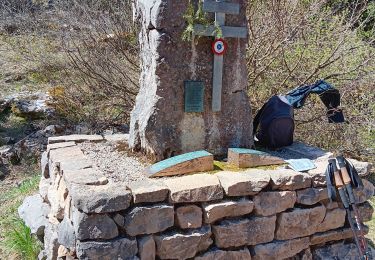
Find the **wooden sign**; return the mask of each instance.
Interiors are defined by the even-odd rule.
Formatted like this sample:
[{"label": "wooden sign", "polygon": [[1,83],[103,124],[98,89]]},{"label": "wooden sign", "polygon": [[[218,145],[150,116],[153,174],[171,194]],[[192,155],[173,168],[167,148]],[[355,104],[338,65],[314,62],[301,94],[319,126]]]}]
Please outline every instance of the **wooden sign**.
[{"label": "wooden sign", "polygon": [[212,154],[206,151],[202,150],[202,151],[191,152],[173,157],[159,162],[151,166],[146,170],[150,177],[157,177],[172,176],[181,175],[198,172],[210,171],[214,169],[213,156]]},{"label": "wooden sign", "polygon": [[228,164],[234,165],[235,166],[239,168],[245,168],[270,165],[285,164],[286,162],[282,159],[281,158],[272,156],[267,153],[251,149],[239,148],[229,148],[228,151]]}]

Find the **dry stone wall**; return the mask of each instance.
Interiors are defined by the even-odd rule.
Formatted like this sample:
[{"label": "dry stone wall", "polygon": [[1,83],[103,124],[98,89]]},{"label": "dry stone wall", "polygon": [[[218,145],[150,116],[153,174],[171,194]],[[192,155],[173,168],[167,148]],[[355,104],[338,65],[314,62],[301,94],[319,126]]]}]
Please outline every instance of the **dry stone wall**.
[{"label": "dry stone wall", "polygon": [[[52,138],[42,159],[42,175],[40,185],[40,195],[35,196],[34,204],[29,198],[20,209],[20,213],[30,212],[27,207],[35,207],[37,202],[43,209],[44,215],[40,212],[36,215],[39,223],[33,226],[33,231],[44,238],[44,248],[39,259],[197,259],[201,260],[234,259],[332,259],[357,259],[356,249],[351,239],[352,234],[345,220],[346,212],[338,203],[328,203],[323,181],[318,177],[325,172],[317,170],[309,173],[301,173],[288,170],[247,170],[243,172],[221,172],[213,174],[201,174],[165,179],[153,179],[131,183],[113,182],[92,167],[93,162],[89,160],[75,143],[79,141],[105,141],[101,138],[92,136],[83,140],[79,138],[66,137]],[[371,219],[373,209],[367,201],[374,193],[374,186],[364,179],[365,187],[357,193],[357,199],[361,202],[360,209],[365,221]],[[364,170],[360,170],[362,177],[368,173],[369,166]]]}]

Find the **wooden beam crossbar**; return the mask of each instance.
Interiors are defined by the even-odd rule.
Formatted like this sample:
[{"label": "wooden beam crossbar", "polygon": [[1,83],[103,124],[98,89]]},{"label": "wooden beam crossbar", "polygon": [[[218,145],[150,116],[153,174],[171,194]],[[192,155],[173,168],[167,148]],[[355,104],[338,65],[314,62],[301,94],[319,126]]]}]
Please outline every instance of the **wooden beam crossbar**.
[{"label": "wooden beam crossbar", "polygon": [[240,6],[238,3],[218,2],[215,0],[205,0],[203,3],[203,11],[206,12],[210,12],[221,13],[238,15],[240,12]]},{"label": "wooden beam crossbar", "polygon": [[[247,38],[247,33],[248,35],[247,28],[245,27],[239,27],[225,26],[221,26],[221,27],[223,38]],[[206,26],[198,24],[194,26],[194,33],[195,35],[204,36],[215,36],[215,26],[212,25]]]}]

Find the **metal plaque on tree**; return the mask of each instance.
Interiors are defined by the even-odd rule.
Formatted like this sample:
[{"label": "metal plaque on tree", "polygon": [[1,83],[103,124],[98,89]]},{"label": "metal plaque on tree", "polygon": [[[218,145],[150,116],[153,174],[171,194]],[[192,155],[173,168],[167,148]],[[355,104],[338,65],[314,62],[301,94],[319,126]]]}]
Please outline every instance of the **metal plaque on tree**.
[{"label": "metal plaque on tree", "polygon": [[204,83],[201,81],[185,81],[184,83],[185,103],[185,112],[203,112],[204,94]]}]

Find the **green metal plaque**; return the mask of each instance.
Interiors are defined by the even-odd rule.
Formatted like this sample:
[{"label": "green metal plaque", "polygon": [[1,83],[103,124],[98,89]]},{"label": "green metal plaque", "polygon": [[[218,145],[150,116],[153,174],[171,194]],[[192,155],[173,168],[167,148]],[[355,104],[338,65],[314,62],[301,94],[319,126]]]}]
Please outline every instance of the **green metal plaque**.
[{"label": "green metal plaque", "polygon": [[204,83],[201,81],[185,81],[184,83],[185,99],[185,112],[203,112],[204,98]]}]

